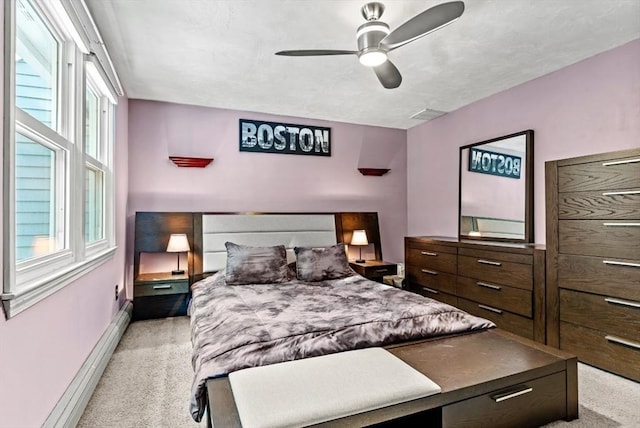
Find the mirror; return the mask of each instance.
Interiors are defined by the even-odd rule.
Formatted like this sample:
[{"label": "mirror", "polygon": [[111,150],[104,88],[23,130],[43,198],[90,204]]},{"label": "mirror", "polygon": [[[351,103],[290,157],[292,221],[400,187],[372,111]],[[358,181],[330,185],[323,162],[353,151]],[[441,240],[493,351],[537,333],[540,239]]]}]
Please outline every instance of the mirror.
[{"label": "mirror", "polygon": [[460,147],[459,192],[459,237],[465,239],[520,242],[533,242],[533,130],[521,132]]}]

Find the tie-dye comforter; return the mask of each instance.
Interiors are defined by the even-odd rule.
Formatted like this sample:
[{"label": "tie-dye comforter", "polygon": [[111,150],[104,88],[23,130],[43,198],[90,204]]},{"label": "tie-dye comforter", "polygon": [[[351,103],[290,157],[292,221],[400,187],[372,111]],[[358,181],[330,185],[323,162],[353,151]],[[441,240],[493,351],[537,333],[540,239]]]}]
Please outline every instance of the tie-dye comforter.
[{"label": "tie-dye comforter", "polygon": [[192,363],[195,372],[190,408],[194,420],[200,421],[206,405],[206,379],[218,377],[240,369],[354,349],[381,345],[473,330],[486,329],[495,325],[489,321],[469,314],[451,306],[425,297],[368,280],[358,275],[328,281],[305,283],[296,279],[285,283],[228,286],[222,271],[193,285],[190,308],[193,351]]}]

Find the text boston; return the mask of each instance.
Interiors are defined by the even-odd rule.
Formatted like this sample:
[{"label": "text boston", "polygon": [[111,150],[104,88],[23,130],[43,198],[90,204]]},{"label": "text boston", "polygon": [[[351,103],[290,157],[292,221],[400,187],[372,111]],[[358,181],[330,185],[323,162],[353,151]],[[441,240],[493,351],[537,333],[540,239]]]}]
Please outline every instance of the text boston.
[{"label": "text boston", "polygon": [[469,156],[469,171],[506,177],[520,179],[521,162],[521,158],[517,156],[478,149],[472,147]]},{"label": "text boston", "polygon": [[324,156],[330,156],[330,128],[305,125],[299,125],[240,119],[240,151],[279,153]]}]

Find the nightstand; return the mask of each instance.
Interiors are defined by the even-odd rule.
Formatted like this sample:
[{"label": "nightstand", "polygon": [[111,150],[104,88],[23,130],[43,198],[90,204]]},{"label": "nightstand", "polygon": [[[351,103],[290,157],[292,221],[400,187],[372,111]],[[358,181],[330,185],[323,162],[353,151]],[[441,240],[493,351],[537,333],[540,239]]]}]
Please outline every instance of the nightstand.
[{"label": "nightstand", "polygon": [[164,272],[160,273],[155,273],[141,274],[136,278],[134,287],[133,318],[135,320],[154,318],[161,318],[173,316],[186,315],[186,310],[189,293],[189,278],[187,274],[177,275],[173,275],[169,272]]},{"label": "nightstand", "polygon": [[351,268],[364,277],[375,281],[382,282],[383,276],[390,275],[396,275],[397,271],[397,264],[385,262],[380,260],[368,260],[362,263],[352,262],[349,263]]}]

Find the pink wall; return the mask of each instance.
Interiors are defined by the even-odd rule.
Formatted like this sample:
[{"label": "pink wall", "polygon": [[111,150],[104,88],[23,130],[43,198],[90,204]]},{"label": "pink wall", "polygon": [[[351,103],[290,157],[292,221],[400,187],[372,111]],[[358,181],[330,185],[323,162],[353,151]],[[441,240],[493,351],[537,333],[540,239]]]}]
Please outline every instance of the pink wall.
[{"label": "pink wall", "polygon": [[[122,98],[119,103],[117,112],[116,177],[116,231],[118,250],[113,258],[93,271],[32,307],[8,320],[0,314],[0,427],[39,427],[44,422],[117,312],[122,299],[117,303],[114,298],[114,284],[124,284],[126,194],[127,190],[127,98]],[[0,22],[4,8],[0,8]],[[0,46],[4,35],[0,32]]]},{"label": "pink wall", "polygon": [[457,236],[458,196],[458,158],[460,146],[529,129],[534,129],[534,176],[535,242],[545,243],[544,161],[632,148],[640,146],[640,40],[635,40],[622,46],[477,102],[429,122],[411,129],[407,133],[407,163],[408,235]]},{"label": "pink wall", "polygon": [[[330,211],[378,211],[385,259],[396,262],[403,260],[403,237],[406,231],[406,132],[402,130],[368,126],[174,104],[130,99],[129,204],[129,223],[131,232],[135,211],[270,211],[274,212],[291,211],[325,212]],[[239,152],[239,118],[331,127],[331,157]],[[213,163],[203,169],[177,167],[168,159],[168,155],[214,157]],[[391,168],[391,172],[381,177],[362,176],[357,170],[358,166]]]}]

